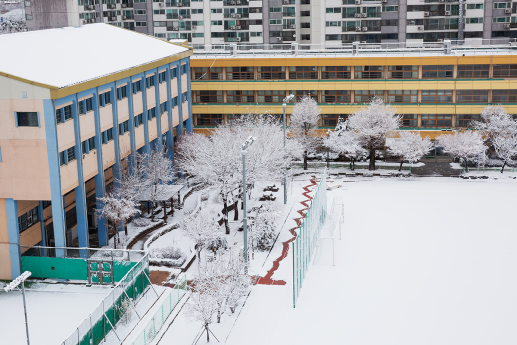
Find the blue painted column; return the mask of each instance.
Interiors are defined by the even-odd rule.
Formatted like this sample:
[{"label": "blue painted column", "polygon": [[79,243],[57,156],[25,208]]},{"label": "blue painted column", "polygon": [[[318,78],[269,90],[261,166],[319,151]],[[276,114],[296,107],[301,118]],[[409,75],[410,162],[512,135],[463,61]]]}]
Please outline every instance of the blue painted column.
[{"label": "blue painted column", "polygon": [[142,86],[143,108],[143,114],[142,118],[144,127],[144,145],[141,149],[143,154],[144,153],[148,153],[149,151],[149,140],[148,123],[147,102],[147,79],[146,73],[143,73],[142,82]]},{"label": "blue painted column", "polygon": [[[40,246],[46,247],[47,246],[44,220],[43,211],[43,202],[39,200],[38,211],[38,217],[40,221],[40,225],[42,240]],[[42,247],[41,251],[41,255],[46,256],[47,254],[47,249]]]},{"label": "blue painted column", "polygon": [[173,127],[172,108],[171,85],[172,79],[171,81],[172,69],[169,64],[167,71],[167,101],[168,123],[168,130],[166,133],[166,141],[167,157],[172,160],[174,159],[174,154],[173,131]]},{"label": "blue painted column", "polygon": [[[116,88],[124,84],[118,85],[115,84],[115,91],[110,91],[115,97],[116,101],[112,103],[113,124],[113,128],[112,132],[113,136],[115,152],[116,161],[112,168],[113,172],[113,180],[114,186],[117,186],[121,178],[121,165],[120,156],[119,135],[118,112],[118,100],[117,95]],[[131,86],[129,86],[127,92],[131,92]],[[124,99],[120,100],[124,102]],[[128,101],[128,99],[125,100]]]},{"label": "blue painted column", "polygon": [[136,156],[135,158],[136,148],[135,136],[134,115],[135,117],[133,106],[133,77],[130,77],[130,89],[128,93],[129,111],[129,121],[130,141],[130,145],[131,151],[129,159],[129,167],[130,171],[136,167]]},{"label": "blue painted column", "polygon": [[[94,138],[96,149],[98,172],[95,178],[96,209],[102,209],[103,204],[98,198],[104,197],[105,191],[105,180],[103,163],[102,152],[102,141],[101,136],[102,136],[100,124],[100,113],[98,107],[94,107],[94,114],[96,133]],[[98,230],[99,246],[101,247],[107,245],[108,238],[106,222],[105,218],[97,216],[98,222]],[[97,89],[97,95],[98,93],[98,87]]]},{"label": "blue painted column", "polygon": [[178,105],[179,123],[176,129],[176,135],[179,139],[179,136],[183,134],[183,126],[182,105],[182,87],[181,80],[182,76],[181,71],[181,61],[180,59],[177,63],[177,76],[178,98]]},{"label": "blue painted column", "polygon": [[[78,175],[78,185],[75,189],[75,196],[77,220],[79,247],[84,248],[89,247],[89,242],[87,216],[86,196],[82,155],[80,124],[78,109],[78,101],[77,94],[75,94],[72,106],[72,114],[74,123],[75,139],[75,151],[77,163]],[[96,92],[93,96],[93,104],[98,103],[98,98]],[[81,256],[86,258],[86,251],[81,251]]]},{"label": "blue painted column", "polygon": [[18,214],[17,201],[11,198],[5,199],[8,231],[9,246],[12,277],[13,279],[17,277],[21,274],[20,252],[20,248],[18,245],[20,242],[20,238],[18,218]]},{"label": "blue painted column", "polygon": [[[55,113],[55,106],[53,100],[43,100],[44,110],[44,115],[47,150],[47,155],[49,167],[49,174],[51,193],[53,227],[55,243],[56,247],[66,247],[64,208],[61,187],[59,155],[57,137],[57,129]],[[64,256],[64,250],[56,250],[56,256],[60,257]]]},{"label": "blue painted column", "polygon": [[188,109],[189,117],[186,121],[186,132],[189,133],[193,133],[193,120],[192,116],[191,85],[191,77],[190,62],[190,58],[187,58],[187,89],[188,87],[187,95]]},{"label": "blue painted column", "polygon": [[157,132],[157,139],[158,139],[155,145],[155,149],[161,150],[162,149],[161,128],[161,108],[159,91],[160,87],[158,73],[159,73],[159,69],[157,68],[154,76],[155,80],[155,88],[156,110]]}]

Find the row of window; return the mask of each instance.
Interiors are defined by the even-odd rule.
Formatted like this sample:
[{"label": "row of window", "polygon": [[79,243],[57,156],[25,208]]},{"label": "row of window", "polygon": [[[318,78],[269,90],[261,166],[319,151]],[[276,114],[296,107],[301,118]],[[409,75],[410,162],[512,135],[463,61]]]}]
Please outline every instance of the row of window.
[{"label": "row of window", "polygon": [[[292,79],[352,79],[375,79],[447,79],[454,78],[455,65],[422,65],[421,70],[419,65],[396,65],[394,66],[309,66],[263,66],[257,67],[255,72],[254,67],[211,67],[193,67],[191,75],[192,80],[223,80],[223,72],[227,80],[283,80],[287,78]],[[456,72],[456,78],[489,78],[492,73],[492,78],[517,78],[517,64],[477,64],[475,65],[457,65]]]},{"label": "row of window", "polygon": [[18,217],[18,221],[19,231],[20,233],[26,230],[30,227],[39,222],[40,218],[39,217],[38,211],[38,207],[35,207],[24,214]]},{"label": "row of window", "polygon": [[[368,103],[372,97],[377,96],[383,98],[386,102],[393,103],[454,103],[454,90],[357,90],[353,91],[347,90],[325,90],[319,91],[297,90],[292,90],[289,92],[299,98],[308,95],[318,102],[325,103],[353,103]],[[282,103],[286,95],[286,90],[240,90],[226,91],[226,102],[224,99],[224,91],[217,91],[194,91],[194,103]],[[489,90],[456,90],[456,103],[488,103],[490,92]],[[491,91],[491,103],[512,103],[517,102],[517,90],[513,89]]]},{"label": "row of window", "polygon": [[[420,127],[451,127],[453,122],[453,114],[419,114],[402,114],[402,127],[418,127],[418,121],[420,116]],[[225,121],[225,116],[222,114],[196,114],[195,116],[198,126],[217,126]],[[321,118],[320,125],[324,127],[335,127],[339,121],[348,118],[350,114],[321,114]],[[481,120],[480,115],[478,114],[456,114],[456,127],[470,127],[473,120]],[[226,122],[230,124],[235,119],[240,115],[228,114],[226,116]],[[282,114],[271,114],[272,116],[282,120]]]}]

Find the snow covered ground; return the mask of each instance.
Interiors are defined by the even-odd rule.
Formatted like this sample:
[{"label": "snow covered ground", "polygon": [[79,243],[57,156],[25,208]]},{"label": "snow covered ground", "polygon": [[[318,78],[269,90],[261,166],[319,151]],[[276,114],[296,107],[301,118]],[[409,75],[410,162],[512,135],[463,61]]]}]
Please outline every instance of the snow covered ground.
[{"label": "snow covered ground", "polygon": [[[256,285],[253,289],[227,340],[226,344],[351,344],[355,345],[378,344],[516,344],[517,332],[514,326],[517,322],[517,272],[516,233],[511,219],[515,209],[516,182],[512,180],[467,180],[444,178],[387,179],[375,178],[371,181],[347,179],[342,188],[329,192],[329,205],[335,195],[343,195],[346,211],[342,239],[336,245],[336,267],[311,265],[295,309],[292,308],[292,291],[291,280],[284,286]],[[290,260],[283,260],[274,279],[289,278]]]},{"label": "snow covered ground", "polygon": [[[58,345],[68,338],[81,323],[99,304],[112,290],[110,286],[96,286],[88,287],[84,285],[36,283],[26,290],[26,298],[28,321],[30,332],[30,345]],[[17,345],[26,345],[26,337],[23,308],[23,302],[21,292],[17,291],[6,293],[2,291],[0,295],[0,344]]]}]

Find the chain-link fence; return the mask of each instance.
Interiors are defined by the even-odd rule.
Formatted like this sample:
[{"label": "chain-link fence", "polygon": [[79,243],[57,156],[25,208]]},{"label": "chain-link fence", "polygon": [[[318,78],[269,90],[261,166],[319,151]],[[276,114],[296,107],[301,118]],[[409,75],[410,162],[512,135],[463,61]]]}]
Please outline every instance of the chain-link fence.
[{"label": "chain-link fence", "polygon": [[291,248],[293,264],[293,307],[295,307],[298,296],[310,262],[320,236],[320,232],[326,220],[327,214],[327,187],[326,182],[327,168],[323,173],[319,184],[309,206],[295,239],[292,243]]},{"label": "chain-link fence", "polygon": [[110,293],[97,307],[61,345],[96,345],[100,344],[123,316],[127,310],[124,306],[128,303],[136,303],[143,294],[150,283],[149,278],[149,264],[148,255],[144,254],[142,258],[135,264],[115,286]]},{"label": "chain-link fence", "polygon": [[151,343],[158,333],[165,321],[172,312],[181,299],[187,291],[187,278],[185,274],[178,281],[174,288],[170,293],[160,308],[156,312],[153,317],[133,342],[132,345],[146,345]]}]

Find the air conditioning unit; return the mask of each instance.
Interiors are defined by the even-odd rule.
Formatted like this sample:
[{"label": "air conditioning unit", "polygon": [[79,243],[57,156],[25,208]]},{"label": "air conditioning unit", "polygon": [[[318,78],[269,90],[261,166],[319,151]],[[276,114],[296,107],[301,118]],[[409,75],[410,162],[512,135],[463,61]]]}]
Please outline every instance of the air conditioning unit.
[{"label": "air conditioning unit", "polygon": [[231,5],[236,5],[236,1],[231,1]]},{"label": "air conditioning unit", "polygon": [[443,43],[443,39],[437,39],[438,44],[439,43]]},{"label": "air conditioning unit", "polygon": [[430,16],[430,12],[424,12],[424,17],[429,17]]},{"label": "air conditioning unit", "polygon": [[183,7],[183,3],[179,2],[177,5],[177,7]]},{"label": "air conditioning unit", "polygon": [[448,16],[452,15],[451,14],[451,11],[445,11],[445,15]]},{"label": "air conditioning unit", "polygon": [[362,31],[364,32],[368,31],[368,28],[366,27],[362,27]]},{"label": "air conditioning unit", "polygon": [[424,26],[419,26],[417,27],[418,31],[423,31],[424,30]]},{"label": "air conditioning unit", "polygon": [[506,29],[510,29],[510,24],[508,23],[504,24],[503,23],[503,28]]},{"label": "air conditioning unit", "polygon": [[361,4],[361,0],[355,0],[355,4],[357,5]]},{"label": "air conditioning unit", "polygon": [[289,0],[284,0],[283,3],[285,5],[289,5]]},{"label": "air conditioning unit", "polygon": [[358,18],[362,17],[361,16],[361,13],[355,13],[355,17]]},{"label": "air conditioning unit", "polygon": [[90,21],[90,23],[94,23],[97,21],[94,19],[90,19],[89,23]]},{"label": "air conditioning unit", "polygon": [[232,30],[235,30],[236,28],[236,26],[230,26],[231,31]]},{"label": "air conditioning unit", "polygon": [[239,42],[241,41],[241,37],[236,37],[236,41]]},{"label": "air conditioning unit", "polygon": [[94,10],[94,5],[90,5],[86,6],[87,8],[87,10]]},{"label": "air conditioning unit", "polygon": [[238,14],[237,12],[236,17],[237,18],[241,18],[241,14]]},{"label": "air conditioning unit", "polygon": [[236,1],[237,6],[238,5],[241,5],[241,1]]},{"label": "air conditioning unit", "polygon": [[282,41],[282,37],[277,37],[277,41]]},{"label": "air conditioning unit", "polygon": [[127,20],[127,16],[122,16],[122,20]]},{"label": "air conditioning unit", "polygon": [[231,13],[230,16],[231,18],[235,18],[236,16],[236,14],[235,13]]},{"label": "air conditioning unit", "polygon": [[290,25],[291,30],[292,29],[295,29],[297,27],[295,26],[297,25],[294,24]]},{"label": "air conditioning unit", "polygon": [[361,13],[361,18],[367,18],[367,13]]},{"label": "air conditioning unit", "polygon": [[164,3],[160,2],[159,5],[159,7],[164,7]]},{"label": "air conditioning unit", "polygon": [[111,17],[109,17],[109,20],[112,21],[116,21],[117,19],[117,17],[115,16]]},{"label": "air conditioning unit", "polygon": [[510,8],[508,8],[504,10],[504,13],[507,14],[511,14],[512,12]]},{"label": "air conditioning unit", "polygon": [[181,19],[179,20],[184,19],[184,16],[180,15],[179,16],[178,18]]},{"label": "air conditioning unit", "polygon": [[197,30],[197,26],[192,26],[192,28],[191,26],[192,30]]},{"label": "air conditioning unit", "polygon": [[414,21],[409,21],[409,25],[414,25],[417,23]]},{"label": "air conditioning unit", "polygon": [[361,27],[356,27],[356,29],[355,27],[356,31],[361,31],[362,30]]},{"label": "air conditioning unit", "polygon": [[179,27],[172,27],[172,30],[175,31],[179,31]]},{"label": "air conditioning unit", "polygon": [[125,3],[121,4],[122,9],[123,8],[126,8],[127,6],[127,4],[123,4]]},{"label": "air conditioning unit", "polygon": [[241,26],[236,26],[236,30],[240,30],[241,28]]},{"label": "air conditioning unit", "polygon": [[116,8],[116,4],[109,4],[108,7],[110,9],[115,9]]},{"label": "air conditioning unit", "polygon": [[83,20],[83,24],[89,23],[88,22],[88,20]]}]

